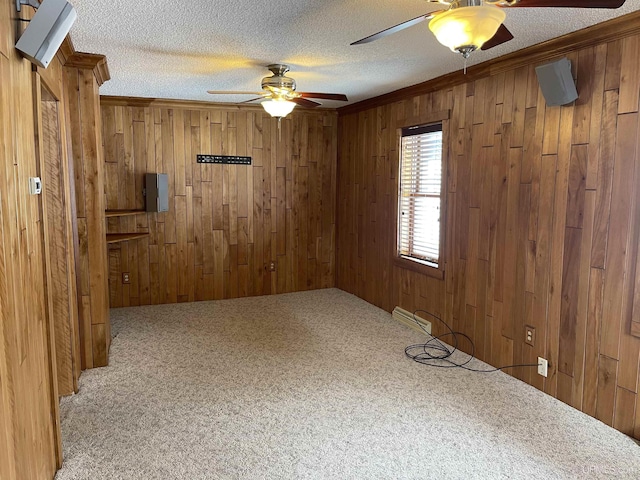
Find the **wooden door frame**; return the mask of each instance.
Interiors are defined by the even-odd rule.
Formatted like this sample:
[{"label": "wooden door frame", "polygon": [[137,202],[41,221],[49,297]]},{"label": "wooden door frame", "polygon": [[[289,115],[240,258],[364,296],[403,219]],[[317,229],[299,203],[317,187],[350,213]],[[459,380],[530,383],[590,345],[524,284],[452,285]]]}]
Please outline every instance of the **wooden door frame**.
[{"label": "wooden door frame", "polygon": [[78,273],[80,269],[80,246],[78,233],[74,162],[71,150],[72,149],[70,107],[64,77],[64,67],[68,59],[62,52],[63,48],[56,55],[57,64],[51,63],[48,68],[34,67],[34,71],[39,74],[40,80],[50,94],[59,103],[58,120],[61,131],[60,139],[61,145],[61,164],[66,171],[68,180],[65,191],[70,211],[69,220],[71,228],[67,233],[72,240],[73,252],[73,264],[69,265],[75,285],[77,320],[75,327],[78,336],[73,346],[75,351],[74,364],[74,392],[78,392],[78,380],[84,367],[84,328],[82,304],[80,279]]},{"label": "wooden door frame", "polygon": [[[48,351],[48,378],[51,396],[50,400],[52,421],[53,442],[57,467],[61,468],[63,458],[59,406],[58,374],[57,370],[55,329],[53,315],[53,303],[50,244],[48,236],[49,228],[47,201],[47,196],[44,190],[40,195],[39,205],[42,224],[40,232],[43,249],[45,304],[45,322],[48,339],[47,347]],[[62,163],[66,155],[66,147],[63,132],[64,118],[60,108],[62,104],[60,92],[60,87],[54,89],[38,71],[33,71],[33,87],[35,134],[35,142],[38,174],[45,183],[46,179],[44,164],[44,150],[42,133],[43,129],[42,112],[42,89],[44,88],[58,104],[58,123],[60,127],[60,158]]]},{"label": "wooden door frame", "polygon": [[[74,161],[71,152],[72,145],[70,127],[71,123],[69,111],[70,106],[66,97],[66,90],[64,86],[63,62],[61,58],[59,62],[55,64],[58,68],[43,69],[39,67],[36,70],[40,77],[41,84],[52,98],[58,105],[57,118],[60,131],[60,176],[62,180],[61,191],[64,197],[65,206],[64,210],[68,217],[64,227],[67,240],[68,251],[72,253],[67,263],[68,275],[67,279],[70,296],[69,310],[71,315],[70,331],[71,335],[72,377],[73,392],[78,393],[78,383],[82,369],[83,341],[82,300],[79,294],[81,290],[80,278],[77,273],[80,267],[80,247],[78,234],[74,169]],[[70,391],[63,391],[61,395],[69,395]]]}]

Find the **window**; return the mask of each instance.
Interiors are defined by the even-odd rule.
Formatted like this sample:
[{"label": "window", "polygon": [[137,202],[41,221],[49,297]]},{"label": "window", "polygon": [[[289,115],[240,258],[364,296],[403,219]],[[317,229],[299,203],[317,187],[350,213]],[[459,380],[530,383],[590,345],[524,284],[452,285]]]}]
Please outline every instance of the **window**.
[{"label": "window", "polygon": [[436,268],[441,268],[440,248],[441,244],[441,227],[440,223],[442,183],[442,158],[443,144],[442,124],[406,128],[402,129],[398,203],[398,257]]}]

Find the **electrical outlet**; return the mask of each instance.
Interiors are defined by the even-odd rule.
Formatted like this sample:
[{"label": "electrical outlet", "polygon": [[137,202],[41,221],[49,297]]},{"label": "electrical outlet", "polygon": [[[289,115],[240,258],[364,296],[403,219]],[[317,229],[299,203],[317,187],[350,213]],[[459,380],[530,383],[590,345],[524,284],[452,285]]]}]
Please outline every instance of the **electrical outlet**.
[{"label": "electrical outlet", "polygon": [[531,326],[527,325],[525,327],[525,343],[533,347],[535,343],[535,328]]},{"label": "electrical outlet", "polygon": [[130,277],[129,273],[125,272],[126,273],[122,273],[122,283],[125,284],[129,284],[130,282]]},{"label": "electrical outlet", "polygon": [[537,371],[539,375],[546,377],[548,376],[548,360],[541,357],[538,357],[538,369]]},{"label": "electrical outlet", "polygon": [[270,271],[276,271],[276,264],[275,262],[271,262],[269,266]]}]

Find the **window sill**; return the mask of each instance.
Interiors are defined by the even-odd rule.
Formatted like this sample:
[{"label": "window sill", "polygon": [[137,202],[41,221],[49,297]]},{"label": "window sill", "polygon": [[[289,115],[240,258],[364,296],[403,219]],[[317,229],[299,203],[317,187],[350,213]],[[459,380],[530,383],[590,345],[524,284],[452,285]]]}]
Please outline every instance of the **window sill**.
[{"label": "window sill", "polygon": [[423,274],[428,276],[442,280],[444,279],[444,270],[441,268],[432,267],[428,265],[424,264],[404,258],[395,256],[393,260],[394,265],[400,268],[411,270],[417,273]]}]

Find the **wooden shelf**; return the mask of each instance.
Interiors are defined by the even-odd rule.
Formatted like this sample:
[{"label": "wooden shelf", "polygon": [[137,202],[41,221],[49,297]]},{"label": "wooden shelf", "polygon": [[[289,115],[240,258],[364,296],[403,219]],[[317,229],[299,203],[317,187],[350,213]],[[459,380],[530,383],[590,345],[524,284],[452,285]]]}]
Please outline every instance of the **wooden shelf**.
[{"label": "wooden shelf", "polygon": [[107,218],[125,216],[129,216],[146,213],[146,211],[144,210],[125,209],[121,210],[106,210],[105,213],[105,217]]},{"label": "wooden shelf", "polygon": [[106,241],[108,244],[121,242],[131,240],[147,237],[149,236],[149,233],[107,233],[106,236]]}]

